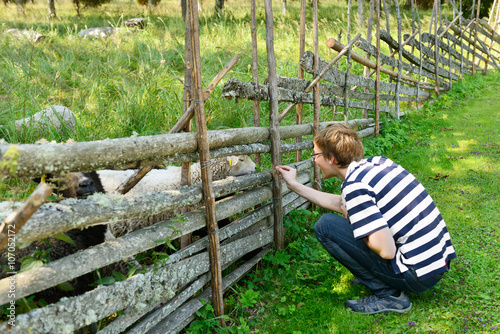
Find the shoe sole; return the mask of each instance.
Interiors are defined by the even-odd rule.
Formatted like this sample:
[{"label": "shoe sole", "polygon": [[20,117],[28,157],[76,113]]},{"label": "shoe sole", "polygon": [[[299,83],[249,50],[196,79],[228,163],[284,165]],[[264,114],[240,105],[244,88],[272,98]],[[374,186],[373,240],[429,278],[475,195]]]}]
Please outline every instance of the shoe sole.
[{"label": "shoe sole", "polygon": [[402,314],[407,312],[411,310],[412,306],[412,304],[411,301],[409,307],[403,309],[386,309],[378,311],[366,312],[356,311],[353,309],[347,306],[346,307],[353,313],[358,313],[362,314],[371,315],[383,313],[393,313],[393,312]]}]

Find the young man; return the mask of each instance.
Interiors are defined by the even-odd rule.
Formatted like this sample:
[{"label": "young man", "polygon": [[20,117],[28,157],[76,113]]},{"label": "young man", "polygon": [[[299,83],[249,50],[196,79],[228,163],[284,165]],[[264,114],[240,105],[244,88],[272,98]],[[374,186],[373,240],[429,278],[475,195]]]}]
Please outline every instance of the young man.
[{"label": "young man", "polygon": [[343,214],[346,218],[332,213],[324,214],[315,225],[316,237],[325,249],[354,275],[358,282],[362,283],[372,291],[372,295],[355,300],[346,301],[345,306],[356,312],[371,314],[387,312],[408,312],[412,305],[406,292],[420,293],[434,286],[449,269],[449,261],[456,257],[445,223],[432,199],[415,177],[397,164],[385,157],[375,157],[363,160],[364,152],[362,143],[356,132],[341,124],[333,124],[314,135],[314,148],[313,159],[319,166],[325,178],[337,177],[343,181],[341,195],[331,194],[319,191],[296,182],[296,170],[286,166],[276,166],[277,171],[286,182],[288,188],[320,207]]}]

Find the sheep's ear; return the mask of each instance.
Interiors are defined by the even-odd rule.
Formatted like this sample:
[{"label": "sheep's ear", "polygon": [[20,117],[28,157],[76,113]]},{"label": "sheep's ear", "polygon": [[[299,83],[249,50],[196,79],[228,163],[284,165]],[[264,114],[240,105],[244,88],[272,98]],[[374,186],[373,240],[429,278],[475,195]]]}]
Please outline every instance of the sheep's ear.
[{"label": "sheep's ear", "polygon": [[228,156],[227,159],[229,163],[230,166],[235,166],[238,162],[238,157],[232,156]]}]

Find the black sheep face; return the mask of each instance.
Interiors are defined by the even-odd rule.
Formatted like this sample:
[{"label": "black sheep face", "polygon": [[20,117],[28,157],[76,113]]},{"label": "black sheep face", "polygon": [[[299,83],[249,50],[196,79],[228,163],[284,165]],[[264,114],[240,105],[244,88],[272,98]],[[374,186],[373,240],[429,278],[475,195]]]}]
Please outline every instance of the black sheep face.
[{"label": "black sheep face", "polygon": [[[95,172],[84,173],[80,172],[76,172],[74,173],[70,173],[64,176],[56,176],[49,174],[46,178],[46,182],[50,184],[53,188],[55,193],[59,195],[63,198],[84,198],[95,193],[105,193],[97,173]],[[39,177],[33,180],[38,183],[42,180]]]}]

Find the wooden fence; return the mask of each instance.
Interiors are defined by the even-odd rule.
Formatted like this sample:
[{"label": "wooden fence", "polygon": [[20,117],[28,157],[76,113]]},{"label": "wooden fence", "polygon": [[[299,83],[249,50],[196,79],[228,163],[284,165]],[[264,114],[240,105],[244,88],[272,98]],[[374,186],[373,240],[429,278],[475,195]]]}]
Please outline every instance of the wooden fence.
[{"label": "wooden fence", "polygon": [[[380,3],[375,3],[377,31],[376,47],[371,42],[371,21],[366,40],[359,35],[350,40],[350,19],[348,23],[348,40],[345,47],[339,40],[329,39],[328,46],[340,53],[329,63],[318,58],[317,1],[313,1],[314,51],[304,52],[306,1],[302,0],[300,69],[298,78],[277,77],[273,46],[273,18],[271,0],[265,0],[266,20],[266,36],[269,76],[261,85],[258,81],[257,64],[254,60],[253,82],[247,83],[230,78],[221,90],[224,97],[254,99],[254,127],[207,132],[204,122],[203,101],[237,60],[233,59],[204,91],[201,87],[197,14],[193,0],[189,0],[186,28],[186,76],[185,113],[169,134],[88,142],[35,145],[18,145],[0,144],[2,177],[37,177],[45,174],[100,170],[110,165],[126,167],[131,165],[142,166],[133,178],[117,190],[122,194],[135,185],[152,165],[178,163],[200,160],[205,163],[214,158],[236,154],[253,154],[258,163],[261,154],[271,154],[272,166],[280,164],[281,153],[296,151],[298,179],[301,183],[317,187],[320,172],[311,159],[302,160],[301,151],[312,148],[311,136],[329,123],[319,123],[320,106],[343,107],[343,122],[356,129],[362,137],[379,133],[379,112],[401,117],[400,103],[418,103],[429,98],[434,90],[439,95],[452,87],[453,82],[461,79],[464,73],[472,73],[494,67],[498,69],[500,36],[496,33],[497,24],[474,18],[466,20],[456,8],[452,22],[440,20],[439,0],[435,4],[433,19],[434,33],[423,33],[416,7],[412,34],[402,35],[399,10],[397,1],[398,38],[394,39],[387,30],[380,30]],[[118,220],[140,218],[204,202],[205,208],[184,213],[182,222],[177,219],[167,220],[92,247],[34,269],[0,280],[0,305],[5,305],[156,247],[163,242],[206,228],[207,236],[176,251],[160,266],[152,266],[149,270],[108,286],[100,286],[86,293],[16,316],[14,325],[0,322],[0,331],[7,333],[69,333],[115,314],[122,313],[98,333],[177,333],[194,319],[194,314],[202,305],[200,299],[211,299],[217,314],[223,315],[222,292],[252,268],[273,245],[278,249],[283,246],[283,215],[296,208],[308,206],[307,201],[288,191],[273,169],[234,178],[212,182],[209,169],[204,170],[201,184],[185,186],[179,190],[147,194],[130,198],[114,194],[96,196],[86,199],[67,199],[57,203],[33,205],[28,215],[25,207],[6,218],[7,212],[0,213],[6,224],[16,221],[21,228],[14,234],[17,244],[49,237],[72,229],[111,223]],[[268,101],[271,111],[269,128],[259,127],[259,104]],[[314,104],[314,123],[302,124],[301,104]],[[278,125],[295,105],[297,125],[283,126]],[[248,254],[255,254],[250,260],[240,262],[232,272],[223,277],[221,271]],[[253,56],[256,61],[255,4],[252,0],[252,22]],[[363,76],[349,72],[353,60],[367,67]],[[217,221],[236,215],[240,218],[219,229]],[[385,42],[392,51],[388,57],[380,53],[380,41]],[[347,58],[347,71],[340,70],[334,65],[343,57]],[[196,117],[197,132],[177,132],[190,129],[190,119]],[[303,79],[304,71],[313,74],[313,82]],[[278,102],[288,102],[289,106],[280,113]],[[193,297],[210,282],[212,287]],[[490,15],[497,18],[498,4]],[[9,294],[15,281],[15,296]]]}]

